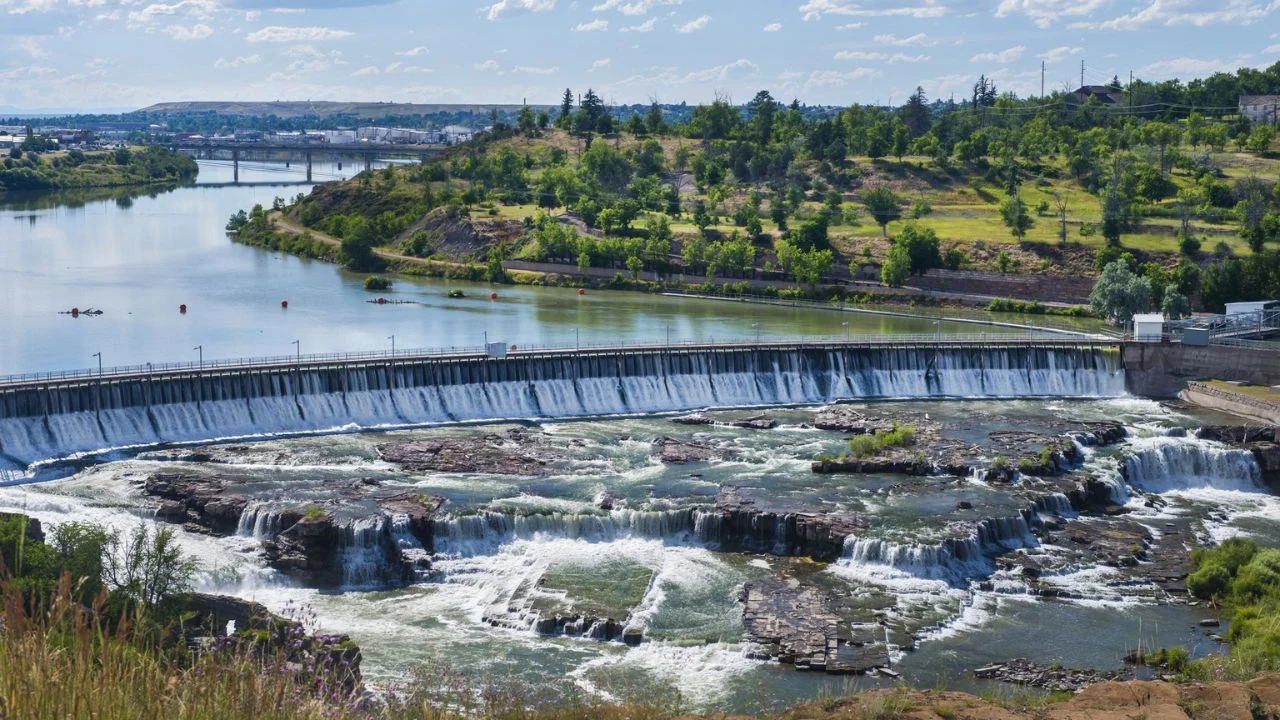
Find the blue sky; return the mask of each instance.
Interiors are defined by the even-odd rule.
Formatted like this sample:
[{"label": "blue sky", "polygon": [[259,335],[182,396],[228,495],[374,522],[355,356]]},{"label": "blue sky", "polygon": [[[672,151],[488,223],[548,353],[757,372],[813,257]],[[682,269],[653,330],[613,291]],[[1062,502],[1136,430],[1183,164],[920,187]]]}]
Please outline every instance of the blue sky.
[{"label": "blue sky", "polygon": [[741,103],[764,87],[785,101],[797,97],[810,104],[899,103],[919,84],[932,97],[965,96],[980,72],[1024,96],[1040,92],[1040,62],[1045,61],[1047,89],[1078,85],[1082,59],[1087,83],[1101,83],[1132,70],[1143,79],[1189,78],[1246,65],[1264,67],[1280,59],[1280,0],[908,0],[906,5],[869,0],[118,0],[0,0],[0,108],[126,109],[169,100],[348,100],[461,103],[557,103],[564,88],[594,88],[612,102],[705,102],[721,94]]}]

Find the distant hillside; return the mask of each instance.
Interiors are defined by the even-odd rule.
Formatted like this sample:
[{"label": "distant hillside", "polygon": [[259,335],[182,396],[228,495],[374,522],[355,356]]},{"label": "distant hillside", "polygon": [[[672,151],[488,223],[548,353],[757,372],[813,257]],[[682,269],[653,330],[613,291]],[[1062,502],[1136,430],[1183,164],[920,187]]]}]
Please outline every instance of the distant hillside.
[{"label": "distant hillside", "polygon": [[[281,118],[324,118],[336,116],[343,116],[372,119],[394,116],[428,115],[439,113],[468,113],[485,114],[495,109],[502,113],[513,113],[519,110],[520,105],[448,104],[426,104],[375,102],[332,102],[290,101],[264,102],[210,101],[158,103],[136,111],[151,114],[212,113],[232,117],[256,117],[275,116]],[[545,106],[533,106],[538,110]]]}]

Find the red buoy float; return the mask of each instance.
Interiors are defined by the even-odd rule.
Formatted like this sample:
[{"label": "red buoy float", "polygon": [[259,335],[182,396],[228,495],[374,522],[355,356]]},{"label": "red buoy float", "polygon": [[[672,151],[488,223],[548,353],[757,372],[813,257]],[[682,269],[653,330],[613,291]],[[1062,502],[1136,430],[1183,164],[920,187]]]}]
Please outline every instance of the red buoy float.
[{"label": "red buoy float", "polygon": [[376,303],[379,304],[386,304],[387,300],[384,297],[380,297],[376,299]]},{"label": "red buoy float", "polygon": [[495,292],[491,292],[490,297],[491,300],[497,300],[499,295]]},{"label": "red buoy float", "polygon": [[282,309],[287,309],[288,307],[288,301],[286,300],[282,300],[280,304]]},{"label": "red buoy float", "polygon": [[79,307],[73,307],[71,310],[71,314],[73,318],[78,317],[78,316],[80,312],[78,308]]},{"label": "red buoy float", "polygon": [[581,288],[578,291],[578,295],[581,296],[585,295],[586,293],[585,289]]},{"label": "red buoy float", "polygon": [[180,314],[186,314],[187,312],[187,305],[185,304],[180,304],[179,309]]}]

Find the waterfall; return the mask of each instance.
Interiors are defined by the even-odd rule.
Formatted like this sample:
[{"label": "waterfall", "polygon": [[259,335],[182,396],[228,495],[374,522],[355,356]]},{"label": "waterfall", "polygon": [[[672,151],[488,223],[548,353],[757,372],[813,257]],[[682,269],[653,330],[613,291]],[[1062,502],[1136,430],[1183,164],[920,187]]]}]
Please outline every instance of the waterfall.
[{"label": "waterfall", "polygon": [[621,351],[610,354],[519,356],[503,359],[407,359],[392,369],[377,362],[319,367],[210,372],[203,375],[135,376],[18,387],[0,395],[0,457],[26,465],[85,453],[170,443],[425,423],[584,416],[694,410],[707,407],[822,403],[861,398],[1092,397],[1124,395],[1124,377],[1118,353],[1095,347],[994,347],[729,348],[713,350]]},{"label": "waterfall", "polygon": [[1261,480],[1261,470],[1253,454],[1247,450],[1234,449],[1219,443],[1190,437],[1173,437],[1160,436],[1134,440],[1130,445],[1125,460],[1125,476],[1130,483],[1150,492],[1161,492],[1202,488],[1246,492],[1266,492]]},{"label": "waterfall", "polygon": [[881,539],[850,536],[846,538],[844,552],[837,564],[846,567],[872,565],[887,566],[899,572],[922,579],[961,582],[971,578],[988,576],[995,570],[990,558],[1006,551],[1026,547],[1032,547],[1038,544],[1030,529],[1034,511],[1029,509],[1016,516],[984,519],[972,526],[966,535],[942,540],[936,544],[900,543]]},{"label": "waterfall", "polygon": [[1054,515],[1061,517],[1073,517],[1077,515],[1069,498],[1064,493],[1053,493],[1048,495],[1037,497],[1034,503],[1037,514]]},{"label": "waterfall", "polygon": [[496,546],[516,539],[563,538],[605,542],[634,537],[657,539],[679,539],[690,535],[695,529],[693,510],[642,511],[621,509],[599,514],[550,513],[546,514],[518,514],[489,511],[434,521],[434,537],[437,551],[447,554],[471,555],[488,553]]},{"label": "waterfall", "polygon": [[278,509],[266,503],[253,502],[248,504],[242,512],[238,524],[236,536],[249,537],[260,540],[273,538],[282,531],[281,518]]}]

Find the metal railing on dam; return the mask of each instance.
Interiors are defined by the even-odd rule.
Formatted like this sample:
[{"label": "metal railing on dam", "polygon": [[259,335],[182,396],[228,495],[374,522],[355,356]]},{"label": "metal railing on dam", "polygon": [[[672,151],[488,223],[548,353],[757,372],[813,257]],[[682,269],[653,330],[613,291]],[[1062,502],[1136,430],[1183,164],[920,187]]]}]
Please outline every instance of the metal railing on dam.
[{"label": "metal railing on dam", "polygon": [[102,449],[233,437],[463,421],[577,417],[682,411],[704,408],[819,403],[862,398],[1089,397],[1124,395],[1123,363],[1117,341],[1021,333],[973,335],[908,335],[589,346],[504,348],[504,358],[471,349],[276,357],[120,368],[5,378],[0,384],[0,464],[22,465]]}]

